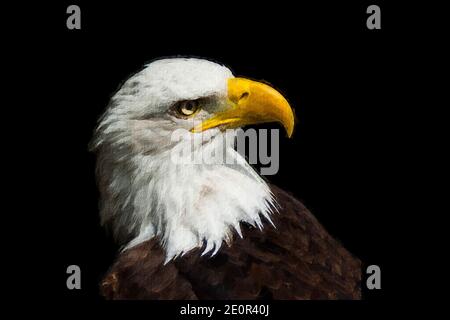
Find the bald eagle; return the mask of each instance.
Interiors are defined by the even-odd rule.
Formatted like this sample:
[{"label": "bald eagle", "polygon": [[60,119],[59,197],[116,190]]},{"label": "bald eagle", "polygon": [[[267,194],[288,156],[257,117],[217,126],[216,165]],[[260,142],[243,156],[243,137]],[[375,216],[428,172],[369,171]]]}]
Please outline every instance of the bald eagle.
[{"label": "bald eagle", "polygon": [[[279,122],[291,137],[294,127],[294,113],[286,99],[269,85],[248,79],[235,77],[227,67],[208,60],[193,58],[167,58],[153,61],[142,70],[129,78],[112,98],[95,131],[90,147],[97,155],[97,178],[100,194],[100,211],[101,223],[110,230],[122,249],[100,286],[102,294],[109,299],[360,299],[360,262],[329,235],[303,204],[288,193],[266,182],[234,147],[234,139],[219,139],[245,125]],[[174,161],[173,156],[184,159],[214,154],[206,151],[221,148],[231,162],[217,161]]]}]

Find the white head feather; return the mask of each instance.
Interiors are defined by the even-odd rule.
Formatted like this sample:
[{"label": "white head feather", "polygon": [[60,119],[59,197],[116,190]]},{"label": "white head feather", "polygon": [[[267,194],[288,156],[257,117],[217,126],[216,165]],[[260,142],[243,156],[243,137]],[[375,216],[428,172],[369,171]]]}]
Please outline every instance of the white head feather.
[{"label": "white head feather", "polygon": [[[167,261],[194,248],[205,246],[204,253],[216,253],[224,242],[229,240],[234,229],[240,235],[239,222],[246,222],[261,228],[260,214],[269,220],[274,201],[269,188],[263,180],[234,148],[234,139],[226,139],[225,155],[234,160],[234,165],[212,160],[204,163],[176,163],[171,160],[171,153],[178,152],[181,157],[214,157],[212,150],[223,144],[225,133],[216,128],[199,133],[188,132],[195,121],[200,121],[209,117],[226,103],[227,89],[227,79],[234,77],[228,68],[209,61],[191,58],[175,58],[154,61],[127,80],[113,97],[105,113],[100,120],[91,146],[97,153],[97,175],[101,195],[100,210],[102,224],[110,226],[117,240],[128,248],[157,236],[166,252]],[[202,108],[193,119],[185,119],[174,116],[170,110],[177,101],[200,99],[204,98]],[[170,138],[172,133],[178,129],[186,129],[177,142]],[[187,149],[199,138],[201,143],[194,143],[194,149]],[[187,155],[185,150],[191,150]]]}]

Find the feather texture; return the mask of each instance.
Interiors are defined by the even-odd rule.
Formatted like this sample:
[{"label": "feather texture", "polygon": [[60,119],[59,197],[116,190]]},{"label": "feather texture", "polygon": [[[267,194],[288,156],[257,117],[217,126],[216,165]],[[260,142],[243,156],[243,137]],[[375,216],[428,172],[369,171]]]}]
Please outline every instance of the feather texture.
[{"label": "feather texture", "polygon": [[229,245],[223,245],[215,256],[202,255],[203,248],[194,249],[164,265],[165,254],[156,237],[142,243],[121,253],[101,283],[101,291],[106,299],[360,299],[361,262],[351,255],[340,243],[332,238],[302,203],[289,194],[274,186],[270,188],[281,207],[279,211],[271,216],[276,229],[266,220],[262,230],[245,223],[241,223],[242,238],[235,233]]}]

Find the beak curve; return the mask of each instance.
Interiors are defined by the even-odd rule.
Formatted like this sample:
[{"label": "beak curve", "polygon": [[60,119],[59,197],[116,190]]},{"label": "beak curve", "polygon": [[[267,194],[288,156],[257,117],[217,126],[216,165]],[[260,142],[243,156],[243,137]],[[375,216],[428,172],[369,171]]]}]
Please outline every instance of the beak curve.
[{"label": "beak curve", "polygon": [[287,133],[288,137],[291,137],[294,129],[294,113],[288,102],[278,91],[266,84],[244,78],[230,78],[228,81],[228,100],[231,102],[226,110],[220,112],[191,129],[191,132],[201,132],[208,129],[220,126],[230,128],[234,128],[252,124],[257,124],[271,122],[278,122],[282,124]]}]

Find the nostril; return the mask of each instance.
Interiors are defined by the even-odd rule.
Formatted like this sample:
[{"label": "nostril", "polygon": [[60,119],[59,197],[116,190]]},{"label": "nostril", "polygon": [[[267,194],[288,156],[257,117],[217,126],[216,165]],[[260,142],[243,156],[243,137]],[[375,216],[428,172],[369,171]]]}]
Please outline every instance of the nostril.
[{"label": "nostril", "polygon": [[243,99],[248,97],[249,95],[249,93],[247,92],[243,92],[245,93],[242,93],[239,99],[239,101]]}]

